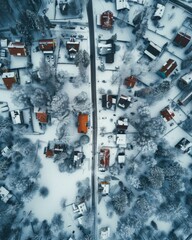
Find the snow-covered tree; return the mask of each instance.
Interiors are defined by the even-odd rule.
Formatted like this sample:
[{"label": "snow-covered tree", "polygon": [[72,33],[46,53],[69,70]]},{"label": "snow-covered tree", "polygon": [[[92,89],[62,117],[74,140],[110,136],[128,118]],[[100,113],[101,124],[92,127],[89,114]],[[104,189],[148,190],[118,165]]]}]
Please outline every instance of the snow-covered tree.
[{"label": "snow-covered tree", "polygon": [[151,184],[151,187],[155,189],[157,189],[161,188],[164,182],[164,173],[163,169],[159,168],[161,167],[155,166],[151,168],[150,171],[148,178]]},{"label": "snow-covered tree", "polygon": [[35,88],[33,92],[33,94],[31,94],[30,100],[33,106],[36,107],[45,107],[47,106],[47,102],[50,101],[50,97],[48,93],[44,90],[41,88]]},{"label": "snow-covered tree", "polygon": [[75,62],[76,66],[84,66],[82,67],[87,68],[90,63],[90,57],[87,51],[85,50],[79,50],[76,55],[75,58]]},{"label": "snow-covered tree", "polygon": [[126,192],[122,190],[121,189],[118,193],[110,194],[111,199],[109,203],[109,207],[111,205],[115,211],[118,215],[122,215],[125,211],[128,205],[129,201],[128,202],[128,197]]},{"label": "snow-covered tree", "polygon": [[75,97],[72,104],[72,107],[75,112],[88,113],[89,113],[90,109],[92,105],[89,100],[88,95],[85,91],[83,91]]},{"label": "snow-covered tree", "polygon": [[51,104],[51,111],[52,117],[54,117],[58,119],[63,118],[61,117],[65,115],[65,114],[68,109],[69,103],[69,98],[67,93],[63,93],[59,92],[53,97]]},{"label": "snow-covered tree", "polygon": [[13,89],[12,98],[15,104],[19,106],[27,107],[31,105],[30,98],[27,92],[27,89],[24,87],[20,85],[16,85],[12,87],[14,88]]},{"label": "snow-covered tree", "polygon": [[63,229],[64,222],[61,214],[60,213],[58,214],[54,214],[54,215],[51,221],[51,228],[54,234],[59,234],[57,233]]}]

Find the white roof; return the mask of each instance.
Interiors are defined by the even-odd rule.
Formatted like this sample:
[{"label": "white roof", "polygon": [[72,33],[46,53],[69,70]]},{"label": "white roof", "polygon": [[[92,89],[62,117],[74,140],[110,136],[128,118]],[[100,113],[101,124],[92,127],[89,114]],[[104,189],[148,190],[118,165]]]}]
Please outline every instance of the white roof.
[{"label": "white roof", "polygon": [[13,124],[21,124],[21,118],[20,113],[21,115],[20,110],[14,110],[10,111],[10,112]]},{"label": "white roof", "polygon": [[119,145],[126,145],[126,134],[117,134],[116,137],[116,143]]},{"label": "white roof", "polygon": [[102,228],[100,231],[100,236],[102,240],[105,240],[109,238],[110,234],[110,228],[108,227],[104,227],[106,228]]},{"label": "white roof", "polygon": [[118,163],[124,163],[125,161],[125,155],[118,155]]},{"label": "white roof", "polygon": [[96,20],[97,26],[101,26],[101,19],[100,21],[101,16],[100,15],[96,15]]},{"label": "white roof", "polygon": [[[161,48],[161,47],[157,45],[151,41],[150,40],[150,44],[149,45],[156,49],[158,52],[159,50],[159,54],[160,53],[162,49]],[[147,50],[145,50],[144,53],[152,59],[154,60],[158,57],[152,54],[152,53]]]},{"label": "white roof", "polygon": [[182,81],[183,79],[188,85],[192,80],[192,72],[188,73],[181,77]]},{"label": "white roof", "polygon": [[118,125],[124,126],[128,126],[128,118],[124,118],[123,120],[121,119],[118,120]]},{"label": "white roof", "polygon": [[79,212],[83,214],[86,210],[87,212],[87,208],[85,202],[83,202],[78,205]]},{"label": "white roof", "polygon": [[1,47],[3,48],[7,47],[7,39],[1,39],[0,42]]},{"label": "white roof", "polygon": [[[24,48],[25,46],[25,44],[24,43],[14,42],[16,43],[10,42],[8,46],[8,48]],[[17,44],[18,43],[20,44]]]},{"label": "white roof", "polygon": [[161,4],[158,3],[157,6],[156,10],[154,14],[154,17],[158,17],[162,18],[163,15],[165,10],[165,6]]},{"label": "white roof", "polygon": [[12,196],[7,189],[2,186],[0,188],[0,198],[5,204]]},{"label": "white roof", "polygon": [[6,78],[14,78],[15,76],[15,72],[7,72],[3,73],[2,77],[3,79]]},{"label": "white roof", "polygon": [[101,182],[100,184],[103,189],[102,192],[103,195],[107,195],[109,192],[110,184],[107,182]]},{"label": "white roof", "polygon": [[130,7],[128,1],[129,0],[116,0],[116,10],[121,10],[127,8],[125,9],[130,9]]},{"label": "white roof", "polygon": [[7,146],[1,150],[1,154],[5,157],[9,154],[10,150],[8,146]]},{"label": "white roof", "polygon": [[129,2],[135,2],[133,3],[143,4],[144,6],[145,0],[129,0]]}]

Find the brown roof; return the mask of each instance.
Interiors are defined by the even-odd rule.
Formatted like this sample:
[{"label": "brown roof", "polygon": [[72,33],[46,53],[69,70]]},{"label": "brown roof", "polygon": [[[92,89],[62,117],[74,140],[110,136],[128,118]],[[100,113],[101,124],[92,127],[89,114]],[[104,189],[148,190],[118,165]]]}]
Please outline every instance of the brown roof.
[{"label": "brown roof", "polygon": [[72,48],[73,49],[77,52],[79,51],[79,47],[80,43],[75,40],[75,38],[71,38],[70,41],[68,41],[67,40],[66,47],[69,52]]},{"label": "brown roof", "polygon": [[104,166],[106,169],[109,165],[110,155],[110,150],[108,149],[101,149],[100,152],[100,158],[101,156],[100,160],[100,164]]},{"label": "brown roof", "polygon": [[41,39],[43,40],[39,40],[39,46],[40,50],[45,51],[53,51],[55,47],[55,41],[52,39]]},{"label": "brown roof", "polygon": [[45,112],[37,112],[36,114],[36,118],[37,118],[39,122],[43,123],[47,123],[48,119],[47,113]]},{"label": "brown roof", "polygon": [[6,77],[6,73],[4,73],[2,77],[2,79],[4,83],[7,88],[7,89],[11,89],[13,84],[16,83],[17,79],[16,81],[16,77],[15,74],[9,75],[9,74],[8,72]]},{"label": "brown roof", "polygon": [[102,13],[100,18],[101,26],[102,28],[107,29],[111,29],[113,25],[113,13],[110,11],[106,11]]},{"label": "brown roof", "polygon": [[10,55],[17,56],[26,56],[26,51],[25,44],[20,42],[11,43],[13,42],[11,42],[8,46],[8,48]]},{"label": "brown roof", "polygon": [[176,36],[174,40],[173,41],[175,44],[181,47],[183,47],[187,46],[187,45],[191,39],[191,36],[188,35],[182,32],[179,32]]},{"label": "brown roof", "polygon": [[78,133],[87,133],[88,129],[88,114],[85,114],[79,113],[78,120]]},{"label": "brown roof", "polygon": [[159,75],[161,75],[163,77],[168,77],[174,70],[177,66],[177,64],[175,60],[171,59],[169,59],[162,67],[159,71]]},{"label": "brown roof", "polygon": [[174,115],[175,116],[174,112],[173,112],[168,108],[170,107],[165,107],[164,109],[160,111],[160,113],[163,117],[164,118],[168,121],[171,121],[169,120],[173,119]]},{"label": "brown roof", "polygon": [[137,81],[137,78],[131,75],[132,76],[130,76],[126,78],[125,77],[124,84],[125,85],[128,87],[133,88],[135,85]]},{"label": "brown roof", "polygon": [[48,149],[46,151],[46,157],[53,157],[54,153],[52,150]]}]

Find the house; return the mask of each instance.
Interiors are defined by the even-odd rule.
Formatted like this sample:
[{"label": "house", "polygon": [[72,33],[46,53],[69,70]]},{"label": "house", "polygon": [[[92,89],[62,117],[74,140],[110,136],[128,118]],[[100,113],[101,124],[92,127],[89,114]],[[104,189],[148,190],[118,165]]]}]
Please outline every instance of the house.
[{"label": "house", "polygon": [[66,48],[68,52],[68,56],[70,60],[73,60],[75,58],[76,54],[79,50],[80,44],[80,42],[76,41],[75,37],[72,36],[69,41],[66,42]]},{"label": "house", "polygon": [[10,193],[5,187],[1,186],[0,189],[0,200],[1,200],[5,203],[9,202],[7,201],[12,197],[12,193],[11,195]]},{"label": "house", "polygon": [[189,91],[184,92],[182,96],[179,98],[178,103],[180,105],[186,106],[192,99],[192,89],[187,90]]},{"label": "house", "polygon": [[110,228],[108,227],[104,227],[100,229],[100,238],[101,240],[105,240],[109,238],[110,236]]},{"label": "house", "polygon": [[6,39],[0,39],[0,47],[3,48],[7,48],[8,44],[8,40]]},{"label": "house", "polygon": [[73,160],[73,164],[75,168],[80,167],[83,162],[84,158],[85,157],[83,152],[78,151],[74,151]]},{"label": "house", "polygon": [[188,85],[192,82],[192,71],[184,75],[180,78],[180,82],[181,80],[184,84],[185,85],[187,86]]},{"label": "house", "polygon": [[130,97],[124,96],[126,95],[121,95],[119,99],[118,104],[117,103],[118,107],[119,107],[123,109],[127,109],[130,105],[132,101],[132,98]]},{"label": "house", "polygon": [[50,158],[54,156],[54,154],[58,154],[64,152],[66,149],[66,145],[60,141],[59,141],[53,140],[55,141],[50,141],[47,146],[46,148],[45,146],[44,153],[48,159],[49,158]]},{"label": "house", "polygon": [[155,60],[160,54],[162,50],[161,47],[151,41],[150,41],[148,46],[144,52],[144,54],[150,58],[151,60]]},{"label": "house", "polygon": [[110,150],[105,148],[103,148],[100,150],[99,159],[99,170],[101,171],[105,171],[107,170],[109,166],[110,156]]},{"label": "house", "polygon": [[43,39],[39,40],[39,47],[41,51],[45,54],[53,54],[56,44],[54,39]]},{"label": "house", "polygon": [[11,89],[13,84],[17,82],[17,78],[15,72],[4,72],[2,75],[2,79],[4,83],[4,84],[8,90]]},{"label": "house", "polygon": [[145,0],[129,0],[129,2],[131,2],[143,5],[145,4]]},{"label": "house", "polygon": [[110,184],[110,183],[106,181],[101,181],[103,182],[99,182],[98,187],[99,191],[101,192],[103,196],[105,196],[109,194]]},{"label": "house", "polygon": [[137,78],[132,75],[124,79],[124,85],[128,88],[133,88],[137,82]]},{"label": "house", "polygon": [[14,124],[23,124],[24,123],[23,114],[22,110],[13,110],[11,111],[10,112],[10,113],[13,125]]},{"label": "house", "polygon": [[125,9],[128,9],[129,11],[130,7],[128,1],[129,0],[116,0],[116,9],[117,11]]},{"label": "house", "polygon": [[7,53],[6,49],[0,49],[0,57],[2,58],[6,58],[7,54]]},{"label": "house", "polygon": [[79,113],[78,118],[78,133],[82,133],[86,134],[88,130],[88,114],[85,114]]},{"label": "house", "polygon": [[173,42],[174,45],[179,47],[183,48],[187,46],[191,39],[191,36],[188,35],[182,32],[179,32],[174,39]]},{"label": "house", "polygon": [[160,111],[160,113],[164,120],[167,122],[173,119],[175,115],[173,111],[171,110],[169,106],[166,106],[165,108]]},{"label": "house", "polygon": [[48,123],[48,115],[46,110],[41,108],[34,108],[34,111],[36,118],[39,122],[39,123],[46,124]]},{"label": "house", "polygon": [[117,99],[117,95],[109,95],[106,94],[102,95],[102,107],[106,109],[110,109],[114,110],[116,109]]},{"label": "house", "polygon": [[190,152],[190,151],[192,147],[192,143],[187,139],[185,138],[183,138],[174,146],[179,149],[184,153]]},{"label": "house", "polygon": [[112,12],[108,10],[108,11],[103,12],[100,16],[100,24],[101,28],[107,30],[112,29],[114,20],[113,15],[113,13]]},{"label": "house", "polygon": [[120,117],[117,122],[116,128],[119,134],[120,133],[125,133],[126,129],[127,131],[128,125],[128,118],[122,117]]},{"label": "house", "polygon": [[69,5],[68,0],[60,0],[59,5],[59,7],[61,14],[66,15],[68,11]]},{"label": "house", "polygon": [[164,79],[170,75],[175,69],[177,66],[177,64],[175,60],[171,59],[169,59],[162,67],[158,72],[157,70],[157,74]]},{"label": "house", "polygon": [[118,152],[117,158],[117,162],[121,165],[125,163],[125,153],[124,152],[120,152],[119,154]]},{"label": "house", "polygon": [[10,157],[12,152],[10,148],[7,146],[5,147],[1,150],[2,157],[3,156],[9,158]]},{"label": "house", "polygon": [[126,147],[127,139],[126,141],[127,138],[125,133],[118,133],[114,136],[115,138],[116,144],[122,147]]},{"label": "house", "polygon": [[159,20],[163,17],[165,10],[165,6],[162,4],[158,3],[156,7],[155,13],[154,14],[152,18],[155,20]]},{"label": "house", "polygon": [[75,213],[82,214],[87,211],[87,208],[85,202],[81,202],[80,204],[76,204],[74,203],[72,204],[73,212]]},{"label": "house", "polygon": [[114,61],[114,56],[116,51],[116,47],[113,39],[109,39],[105,42],[107,43],[98,43],[98,54],[102,56],[105,56],[106,58],[106,63],[113,63]]},{"label": "house", "polygon": [[10,55],[15,56],[26,56],[27,54],[26,48],[24,43],[18,42],[10,42],[8,46],[8,50],[10,54]]}]

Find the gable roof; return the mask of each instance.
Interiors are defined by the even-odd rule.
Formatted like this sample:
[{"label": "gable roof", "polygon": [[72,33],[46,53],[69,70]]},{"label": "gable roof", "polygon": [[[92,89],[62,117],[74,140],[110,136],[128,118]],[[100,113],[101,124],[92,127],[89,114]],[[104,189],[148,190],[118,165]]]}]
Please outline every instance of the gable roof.
[{"label": "gable roof", "polygon": [[177,66],[177,64],[175,60],[171,59],[169,59],[162,67],[157,73],[160,77],[165,78],[169,76],[175,69]]},{"label": "gable roof", "polygon": [[182,47],[186,47],[190,41],[191,40],[191,36],[188,35],[182,32],[179,32],[174,39],[173,42],[176,46]]},{"label": "gable roof", "polygon": [[86,134],[88,130],[88,114],[85,114],[79,113],[78,118],[78,133],[84,133]]},{"label": "gable roof", "polygon": [[127,107],[130,105],[131,101],[131,97],[128,97],[124,95],[121,95],[118,102],[118,106],[123,109],[129,108]]},{"label": "gable roof", "polygon": [[144,54],[148,56],[151,60],[153,60],[157,58],[161,52],[161,50],[162,50],[160,46],[157,45],[151,41],[150,41],[148,46],[146,50],[145,49]]},{"label": "gable roof", "polygon": [[37,112],[36,115],[37,120],[41,123],[47,123],[48,121],[48,116],[46,112]]},{"label": "gable roof", "polygon": [[10,42],[8,46],[8,48],[10,55],[19,56],[26,56],[26,53],[25,44],[20,42]]},{"label": "gable roof", "polygon": [[172,110],[168,107],[170,106],[168,106],[166,107],[160,111],[160,113],[164,119],[164,120],[168,122],[169,121],[174,118],[175,115],[173,111],[170,111]]},{"label": "gable roof", "polygon": [[16,76],[15,72],[5,72],[4,74],[3,72],[2,79],[4,83],[7,88],[7,89],[11,89],[13,84],[16,83]]},{"label": "gable roof", "polygon": [[126,78],[125,77],[124,84],[126,86],[132,88],[134,87],[137,81],[137,78],[132,75],[130,76]]},{"label": "gable roof", "polygon": [[107,109],[111,109],[113,106],[113,110],[115,110],[116,105],[117,101],[117,95],[109,95],[106,94],[102,95],[102,107]]},{"label": "gable roof", "polygon": [[100,148],[99,160],[100,158],[100,165],[99,169],[101,170],[105,170],[109,167],[110,155],[110,150],[106,148],[102,148],[101,150]]},{"label": "gable roof", "polygon": [[55,43],[54,39],[43,39],[39,40],[39,46],[40,50],[44,52],[49,51],[53,51],[55,47]]},{"label": "gable roof", "polygon": [[116,0],[116,10],[119,11],[117,10],[128,9],[129,11],[130,7],[128,1],[129,0]]},{"label": "gable roof", "polygon": [[105,29],[111,29],[113,26],[113,14],[112,12],[108,10],[108,11],[103,12],[100,17],[100,19],[101,27]]}]

